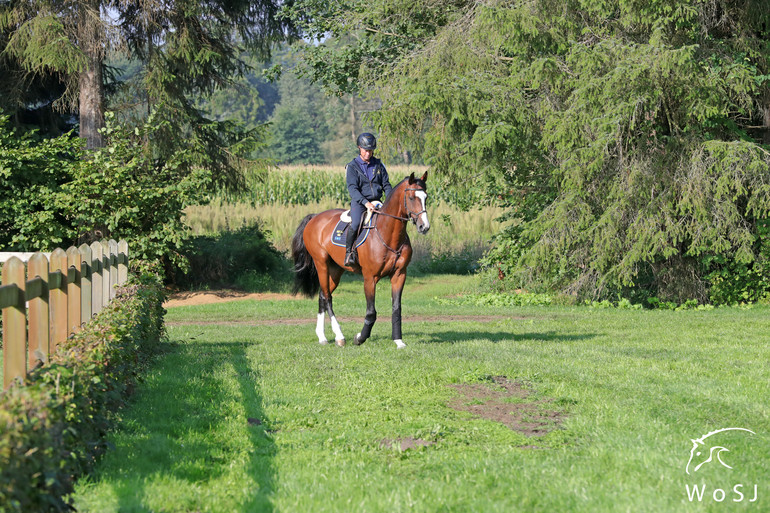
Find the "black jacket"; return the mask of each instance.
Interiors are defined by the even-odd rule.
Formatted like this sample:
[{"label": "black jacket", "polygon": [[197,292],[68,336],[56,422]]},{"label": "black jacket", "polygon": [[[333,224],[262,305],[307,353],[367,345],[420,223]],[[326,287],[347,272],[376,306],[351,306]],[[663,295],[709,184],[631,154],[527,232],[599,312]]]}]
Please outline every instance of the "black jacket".
[{"label": "black jacket", "polygon": [[346,182],[352,201],[365,205],[367,201],[380,200],[383,192],[388,195],[392,189],[386,169],[380,160],[372,157],[372,161],[375,165],[374,176],[370,181],[364,170],[361,169],[358,163],[355,159],[346,165]]}]

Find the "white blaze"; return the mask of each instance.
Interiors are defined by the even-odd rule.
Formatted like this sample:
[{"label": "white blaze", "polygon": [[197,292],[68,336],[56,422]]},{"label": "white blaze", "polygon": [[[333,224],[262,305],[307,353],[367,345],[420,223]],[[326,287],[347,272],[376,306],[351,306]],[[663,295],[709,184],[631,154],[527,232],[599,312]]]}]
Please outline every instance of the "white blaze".
[{"label": "white blaze", "polygon": [[423,210],[419,217],[423,224],[426,230],[431,226],[428,220],[427,213],[425,212],[426,208],[426,204],[427,196],[426,192],[422,191],[416,191],[415,194],[421,201],[421,210]]}]

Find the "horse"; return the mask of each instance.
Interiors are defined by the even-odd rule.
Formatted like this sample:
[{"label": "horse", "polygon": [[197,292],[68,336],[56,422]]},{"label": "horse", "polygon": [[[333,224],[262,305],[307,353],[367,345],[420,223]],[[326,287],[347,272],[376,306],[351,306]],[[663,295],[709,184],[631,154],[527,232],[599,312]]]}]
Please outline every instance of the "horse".
[{"label": "horse", "polygon": [[317,292],[319,300],[316,334],[321,345],[329,344],[324,331],[325,314],[329,317],[337,346],[343,347],[346,342],[333,310],[332,295],[345,271],[362,274],[367,305],[364,323],[361,330],[354,338],[354,345],[363,344],[370,336],[372,328],[376,320],[375,299],[376,285],[382,277],[390,277],[392,293],[392,337],[398,349],[406,347],[402,339],[401,318],[401,297],[406,278],[406,271],[412,257],[412,248],[406,230],[408,222],[412,221],[421,235],[427,233],[430,227],[426,209],[427,194],[426,190],[427,170],[421,178],[415,178],[414,173],[404,179],[393,188],[382,206],[373,212],[372,226],[363,228],[369,230],[365,242],[358,249],[358,263],[351,266],[344,266],[345,248],[332,244],[332,235],[344,210],[334,209],[306,216],[300,223],[292,239],[292,255],[294,262],[295,279],[294,294],[301,292],[308,297],[313,297]]}]

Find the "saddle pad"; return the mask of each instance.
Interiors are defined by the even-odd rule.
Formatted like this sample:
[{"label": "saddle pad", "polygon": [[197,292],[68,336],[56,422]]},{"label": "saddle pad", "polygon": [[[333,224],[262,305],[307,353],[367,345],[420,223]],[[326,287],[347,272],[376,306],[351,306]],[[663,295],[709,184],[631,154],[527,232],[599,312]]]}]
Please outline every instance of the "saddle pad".
[{"label": "saddle pad", "polygon": [[[347,222],[340,220],[335,227],[332,233],[331,241],[333,245],[344,247],[346,246],[347,231],[350,226],[350,221]],[[366,227],[362,227],[362,230],[353,246],[357,248],[363,244],[366,240],[371,229],[363,229]]]}]

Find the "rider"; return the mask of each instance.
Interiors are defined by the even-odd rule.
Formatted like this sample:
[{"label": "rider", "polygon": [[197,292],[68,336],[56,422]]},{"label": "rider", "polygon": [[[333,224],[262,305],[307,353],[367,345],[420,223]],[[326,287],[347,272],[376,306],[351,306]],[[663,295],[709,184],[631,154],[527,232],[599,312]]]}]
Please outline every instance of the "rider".
[{"label": "rider", "polygon": [[353,247],[364,210],[374,211],[375,207],[371,202],[380,200],[383,191],[387,197],[392,189],[385,167],[380,160],[373,156],[376,145],[376,137],[370,133],[361,133],[357,139],[357,145],[359,149],[359,155],[346,166],[346,182],[351,198],[351,207],[350,211],[351,223],[347,233],[345,258],[344,265],[349,266],[354,265],[357,261],[357,254]]}]

